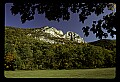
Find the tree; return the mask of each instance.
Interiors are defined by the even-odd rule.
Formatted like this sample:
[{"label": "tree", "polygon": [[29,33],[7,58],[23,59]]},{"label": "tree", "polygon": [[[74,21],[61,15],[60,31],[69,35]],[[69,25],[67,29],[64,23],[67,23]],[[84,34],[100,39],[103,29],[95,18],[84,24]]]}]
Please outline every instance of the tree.
[{"label": "tree", "polygon": [[41,51],[36,48],[36,49],[33,54],[34,62],[35,66],[37,69],[41,69],[40,65],[41,66],[42,65],[42,61],[43,57],[42,51]]},{"label": "tree", "polygon": [[90,68],[94,68],[98,67],[98,68],[103,66],[105,57],[103,53],[103,48],[96,46],[91,45],[87,45],[87,48],[85,45],[82,50],[84,51],[82,52],[86,55],[84,55],[85,61],[84,59],[83,64],[86,66],[84,67]]},{"label": "tree", "polygon": [[[13,3],[13,6],[11,8],[11,12],[14,16],[15,15],[19,13],[21,15],[21,19],[22,23],[25,23],[27,19],[29,21],[34,19],[35,11],[37,9],[38,14],[45,14],[45,16],[50,22],[51,20],[58,21],[59,23],[60,19],[67,20],[67,22],[70,18],[70,12],[75,13],[79,13],[79,21],[83,23],[84,23],[84,22],[88,17],[89,16],[93,13],[95,13],[97,16],[105,12],[102,11],[104,10],[107,6],[108,10],[112,10],[112,11],[116,8],[116,4],[114,3],[95,3],[91,2],[87,3],[81,3],[81,1],[71,1],[73,0],[69,1],[69,3],[65,1],[55,1],[53,2],[49,1],[51,2],[45,1],[47,2],[39,1],[39,3]],[[107,38],[108,37],[108,33],[110,33],[110,34],[113,38],[115,34],[116,36],[116,24],[115,19],[116,21],[116,15],[115,17],[116,13],[114,12],[112,12],[112,13],[102,17],[104,18],[97,21],[93,21],[93,23],[91,28],[91,30],[89,26],[83,27],[83,29],[82,29],[86,37],[87,36],[88,36],[90,31],[91,31],[95,34],[97,38],[102,39],[103,37]],[[108,32],[104,32],[103,29],[107,31]]]},{"label": "tree", "polygon": [[45,61],[43,61],[44,63],[45,68],[51,69],[54,68],[54,63],[55,65],[54,61],[55,63],[55,56],[54,58],[55,54],[54,51],[51,49],[46,49],[45,52],[44,56],[45,55],[44,57]]},{"label": "tree", "polygon": [[26,44],[23,42],[24,43],[20,42],[22,43],[18,45],[18,52],[17,50],[18,55],[21,59],[22,67],[22,69],[32,69],[33,65],[32,67],[33,61],[33,51],[31,49],[29,44]]},{"label": "tree", "polygon": [[112,51],[103,49],[104,61],[104,67],[112,67],[113,65],[113,63],[114,59],[113,61]]},{"label": "tree", "polygon": [[15,65],[16,67],[15,62],[16,58],[16,54],[11,52],[7,52],[9,53],[5,54],[4,59],[4,69],[7,70],[15,70]]}]

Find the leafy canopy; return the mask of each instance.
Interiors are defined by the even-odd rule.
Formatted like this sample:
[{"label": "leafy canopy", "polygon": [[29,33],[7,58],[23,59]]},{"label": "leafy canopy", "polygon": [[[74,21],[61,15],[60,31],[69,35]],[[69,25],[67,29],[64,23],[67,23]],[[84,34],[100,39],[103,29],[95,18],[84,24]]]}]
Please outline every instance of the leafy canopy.
[{"label": "leafy canopy", "polygon": [[[116,8],[116,4],[114,3],[95,3],[91,2],[87,3],[82,3],[79,1],[74,1],[70,0],[69,3],[65,1],[64,2],[62,1],[47,2],[39,1],[39,3],[13,3],[13,6],[11,8],[11,13],[14,15],[19,14],[21,15],[21,19],[22,23],[25,23],[27,19],[29,21],[34,19],[35,12],[37,9],[38,14],[45,14],[45,17],[50,21],[55,20],[53,21],[58,21],[59,23],[60,19],[67,20],[67,22],[70,18],[70,12],[75,13],[79,13],[79,21],[83,23],[84,23],[84,22],[88,17],[89,16],[93,13],[95,13],[97,16],[104,13],[103,11],[107,6],[108,10],[112,10],[112,11]],[[103,16],[103,18],[97,21],[93,21],[92,27],[87,26],[82,28],[83,31],[85,36],[88,36],[90,31],[92,31],[96,36],[96,38],[102,39],[103,37],[106,38],[108,37],[108,33],[110,33],[110,34],[113,38],[115,34],[116,36],[115,15],[117,13],[113,12],[105,16]],[[106,30],[106,32],[103,31]]]}]

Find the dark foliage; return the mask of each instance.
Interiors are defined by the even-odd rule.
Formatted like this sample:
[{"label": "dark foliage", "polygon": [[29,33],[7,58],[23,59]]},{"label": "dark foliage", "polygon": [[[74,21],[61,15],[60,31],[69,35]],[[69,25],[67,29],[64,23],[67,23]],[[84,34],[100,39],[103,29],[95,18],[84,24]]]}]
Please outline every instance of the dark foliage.
[{"label": "dark foliage", "polygon": [[[110,4],[112,3],[95,3],[91,2],[87,3],[81,3],[81,1],[76,0],[78,1],[73,0],[75,1],[70,0],[69,2],[63,1],[56,1],[52,2],[46,1],[47,2],[43,1],[39,1],[39,3],[13,3],[13,6],[11,8],[11,13],[14,15],[19,14],[21,15],[21,19],[22,23],[24,23],[28,20],[29,21],[34,19],[35,11],[36,9],[39,15],[40,14],[45,14],[45,17],[50,21],[55,20],[53,21],[58,21],[59,23],[60,19],[65,20],[67,20],[67,22],[70,18],[70,14],[71,14],[70,12],[74,13],[78,13],[79,15],[79,21],[83,23],[85,22],[85,21],[88,17],[89,16],[93,13],[95,13],[97,16],[104,13],[103,11],[107,6],[109,10],[113,10],[115,8],[115,4],[114,3]],[[107,38],[109,33],[110,33],[110,34],[113,38],[115,34],[116,36],[116,24],[115,19],[116,21],[115,13],[112,12],[112,13],[102,17],[104,18],[97,21],[93,20],[92,19],[93,23],[92,27],[87,28],[89,27],[88,26],[84,27],[83,26],[83,31],[86,37],[87,36],[88,36],[90,31],[92,31],[96,36],[96,38],[102,39],[103,37]],[[103,29],[107,31],[108,32],[104,32]]]}]

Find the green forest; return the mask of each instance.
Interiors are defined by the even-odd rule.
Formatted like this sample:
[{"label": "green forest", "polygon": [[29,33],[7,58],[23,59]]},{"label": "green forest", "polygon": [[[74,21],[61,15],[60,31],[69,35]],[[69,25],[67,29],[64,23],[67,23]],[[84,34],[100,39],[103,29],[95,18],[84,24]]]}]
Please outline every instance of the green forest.
[{"label": "green forest", "polygon": [[[5,28],[5,46],[4,65],[4,70],[36,70],[41,69],[39,70],[48,69],[81,69],[98,68],[102,68],[115,67],[116,61],[116,40],[111,40],[105,39],[93,42],[87,43],[78,43],[71,41],[65,40],[61,40],[64,41],[66,43],[64,44],[53,44],[34,39],[34,36],[38,36],[42,34],[46,35],[48,37],[50,37],[45,34],[43,33],[32,32],[36,29],[28,29],[18,28],[7,26]],[[28,32],[32,34],[32,36],[27,36]],[[59,39],[53,38],[51,38],[59,41],[60,41]],[[38,29],[40,28],[35,28]]]}]

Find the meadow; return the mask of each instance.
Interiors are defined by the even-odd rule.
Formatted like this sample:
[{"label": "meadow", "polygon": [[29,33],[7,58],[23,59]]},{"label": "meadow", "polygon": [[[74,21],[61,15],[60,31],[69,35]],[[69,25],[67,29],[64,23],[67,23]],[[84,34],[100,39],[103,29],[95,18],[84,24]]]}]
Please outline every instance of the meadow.
[{"label": "meadow", "polygon": [[102,79],[100,78],[105,79],[114,79],[115,77],[116,72],[115,74],[115,68],[97,68],[95,69],[80,69],[64,70],[31,70],[33,71],[29,70],[24,70],[8,71],[4,71],[4,76],[7,78],[93,78]]}]

